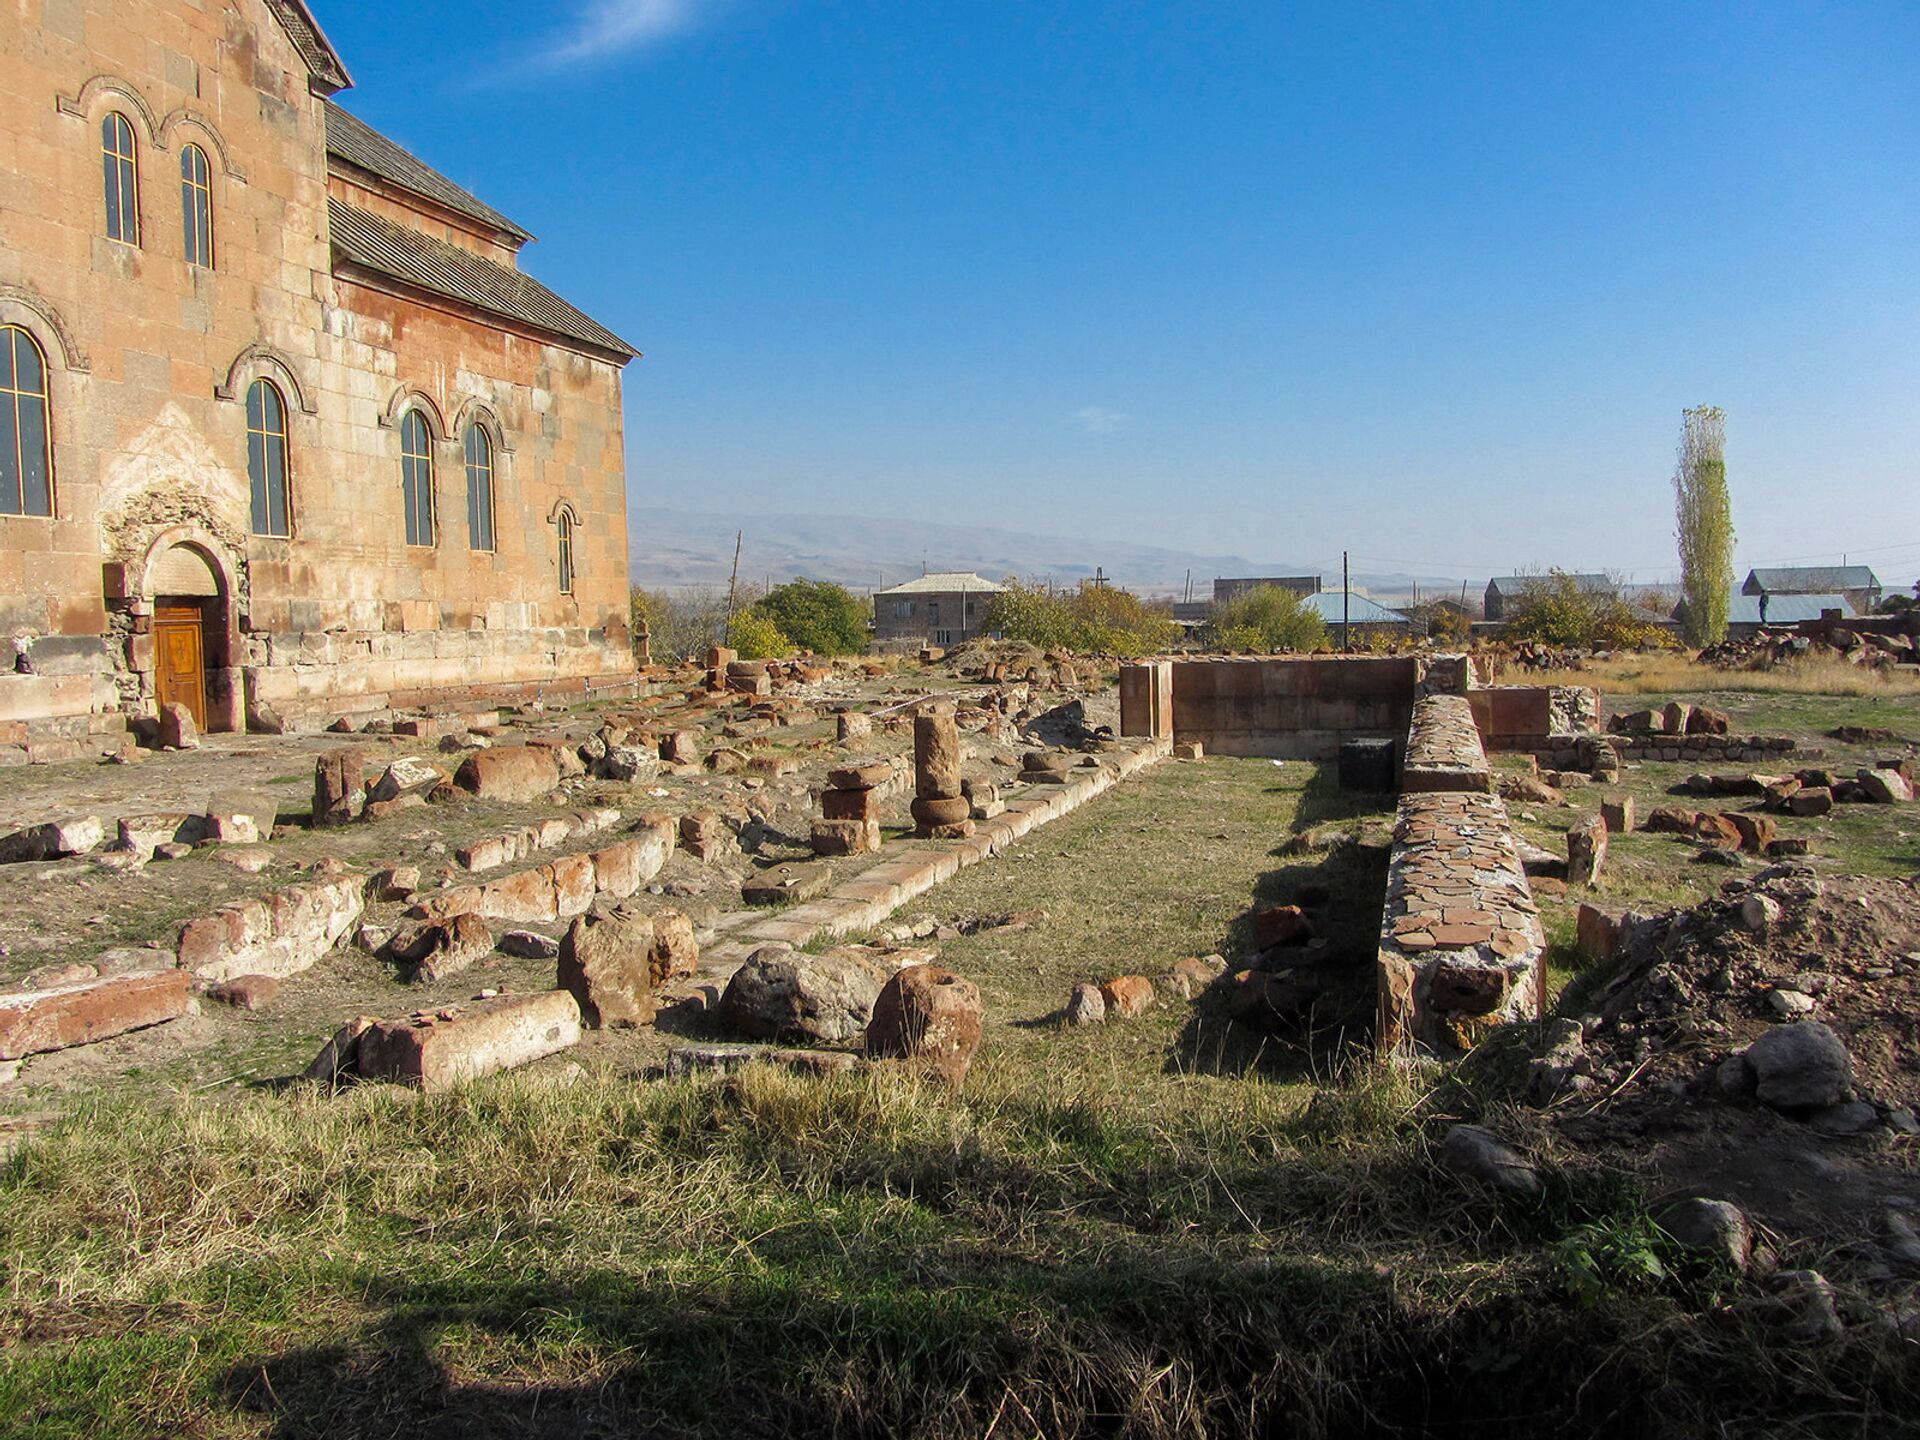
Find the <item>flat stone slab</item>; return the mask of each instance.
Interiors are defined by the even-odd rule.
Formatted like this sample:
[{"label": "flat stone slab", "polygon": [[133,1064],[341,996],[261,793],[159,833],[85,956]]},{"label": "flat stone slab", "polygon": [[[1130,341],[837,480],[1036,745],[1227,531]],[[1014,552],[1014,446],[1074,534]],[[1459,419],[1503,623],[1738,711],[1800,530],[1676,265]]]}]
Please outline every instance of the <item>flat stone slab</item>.
[{"label": "flat stone slab", "polygon": [[55,1051],[173,1020],[191,1009],[192,974],[179,968],[122,976],[46,990],[0,995],[0,1061],[16,1060],[30,1054]]},{"label": "flat stone slab", "polygon": [[824,895],[831,884],[832,872],[830,867],[822,865],[783,864],[764,871],[748,879],[742,886],[742,897],[749,905],[764,906],[810,901]]},{"label": "flat stone slab", "polygon": [[386,1080],[430,1091],[442,1090],[474,1078],[523,1065],[577,1044],[583,1030],[578,1004],[569,992],[557,990],[528,995],[500,997],[374,1024],[358,1037],[356,1069],[363,1078]]}]

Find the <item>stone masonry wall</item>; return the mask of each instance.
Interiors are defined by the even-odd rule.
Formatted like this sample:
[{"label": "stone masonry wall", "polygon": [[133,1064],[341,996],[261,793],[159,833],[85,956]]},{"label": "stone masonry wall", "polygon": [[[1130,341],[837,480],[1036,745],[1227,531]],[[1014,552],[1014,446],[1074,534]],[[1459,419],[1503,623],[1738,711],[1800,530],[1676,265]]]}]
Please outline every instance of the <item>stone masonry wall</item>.
[{"label": "stone masonry wall", "polygon": [[1172,663],[1174,739],[1202,741],[1210,753],[1277,758],[1326,759],[1337,753],[1341,739],[1351,736],[1401,737],[1411,718],[1421,664],[1412,657],[1313,657],[1180,659]]},{"label": "stone masonry wall", "polygon": [[1429,793],[1455,791],[1491,792],[1492,779],[1470,704],[1463,695],[1436,694],[1421,698],[1415,705],[1405,748],[1402,781],[1402,793]]}]

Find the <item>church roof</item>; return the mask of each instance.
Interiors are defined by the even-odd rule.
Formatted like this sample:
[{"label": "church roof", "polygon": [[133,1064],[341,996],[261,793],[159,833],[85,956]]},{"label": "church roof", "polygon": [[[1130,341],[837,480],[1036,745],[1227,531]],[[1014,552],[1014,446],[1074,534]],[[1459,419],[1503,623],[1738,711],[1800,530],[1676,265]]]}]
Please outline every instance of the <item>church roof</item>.
[{"label": "church roof", "polygon": [[328,156],[347,162],[392,184],[500,232],[522,243],[533,238],[532,234],[338,104],[326,102]]},{"label": "church roof", "polygon": [[328,199],[330,232],[335,265],[348,264],[552,335],[579,348],[608,353],[623,362],[639,354],[633,346],[521,271],[499,264],[480,255],[334,199]]}]

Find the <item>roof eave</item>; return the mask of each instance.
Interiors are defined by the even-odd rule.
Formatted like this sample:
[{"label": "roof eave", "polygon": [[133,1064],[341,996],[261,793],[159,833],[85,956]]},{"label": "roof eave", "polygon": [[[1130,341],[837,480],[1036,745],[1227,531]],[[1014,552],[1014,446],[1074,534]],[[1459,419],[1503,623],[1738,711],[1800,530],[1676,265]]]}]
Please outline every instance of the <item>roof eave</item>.
[{"label": "roof eave", "polygon": [[611,349],[482,305],[445,294],[343,256],[335,248],[332,259],[332,273],[351,282],[457,314],[471,313],[483,316],[497,327],[526,335],[622,368],[633,360],[644,356],[622,339],[623,349]]},{"label": "roof eave", "polygon": [[322,58],[328,69],[313,68],[310,56],[309,91],[315,95],[326,97],[353,87],[354,82],[342,58],[305,0],[276,0],[275,9],[283,6],[298,13],[322,51]]},{"label": "roof eave", "polygon": [[393,192],[421,205],[432,218],[515,250],[538,238],[511,222],[504,226],[497,225],[450,206],[438,198],[360,165],[348,157],[330,150],[328,157],[329,169],[355,184],[374,193]]}]

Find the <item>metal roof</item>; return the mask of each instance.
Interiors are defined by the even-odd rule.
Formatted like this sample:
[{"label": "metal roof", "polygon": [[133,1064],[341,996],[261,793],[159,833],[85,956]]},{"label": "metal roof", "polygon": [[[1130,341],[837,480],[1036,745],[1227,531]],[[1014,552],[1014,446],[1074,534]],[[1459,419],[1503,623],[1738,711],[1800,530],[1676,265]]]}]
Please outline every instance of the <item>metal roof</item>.
[{"label": "metal roof", "polygon": [[874,592],[879,595],[962,592],[960,591],[1000,593],[1005,587],[971,572],[931,572],[898,585]]},{"label": "metal roof", "polygon": [[352,86],[352,81],[341,58],[327,38],[304,0],[267,0],[268,8],[283,27],[308,68],[310,86],[317,94],[328,95]]},{"label": "metal roof", "polygon": [[[1789,624],[1819,620],[1822,610],[1836,609],[1849,618],[1856,612],[1844,595],[1836,594],[1769,594],[1765,624]],[[1731,597],[1728,616],[1729,624],[1762,624],[1759,595],[1736,594]]]},{"label": "metal roof", "polygon": [[1344,618],[1355,624],[1409,624],[1408,616],[1383,606],[1370,597],[1355,592],[1323,591],[1316,594],[1300,597],[1301,607],[1319,614],[1329,624],[1339,624],[1343,618],[1343,597],[1350,602]]},{"label": "metal roof", "polygon": [[1530,583],[1547,583],[1562,577],[1571,579],[1578,591],[1590,593],[1612,591],[1616,586],[1606,574],[1586,573],[1565,575],[1564,571],[1549,574],[1525,575],[1514,575],[1495,577],[1489,581],[1489,589],[1494,589],[1503,594],[1512,594],[1522,589]]},{"label": "metal roof", "polygon": [[410,192],[523,242],[535,238],[527,231],[335,102],[326,102],[328,156],[340,159]]},{"label": "metal roof", "polygon": [[630,359],[639,353],[634,347],[525,274],[466,250],[330,198],[328,204],[334,264],[350,264],[593,349]]},{"label": "metal roof", "polygon": [[1750,570],[1742,589],[1742,594],[1755,595],[1763,591],[1773,594],[1833,594],[1840,591],[1875,589],[1881,585],[1869,566],[1840,566],[1836,567],[1787,567]]}]

